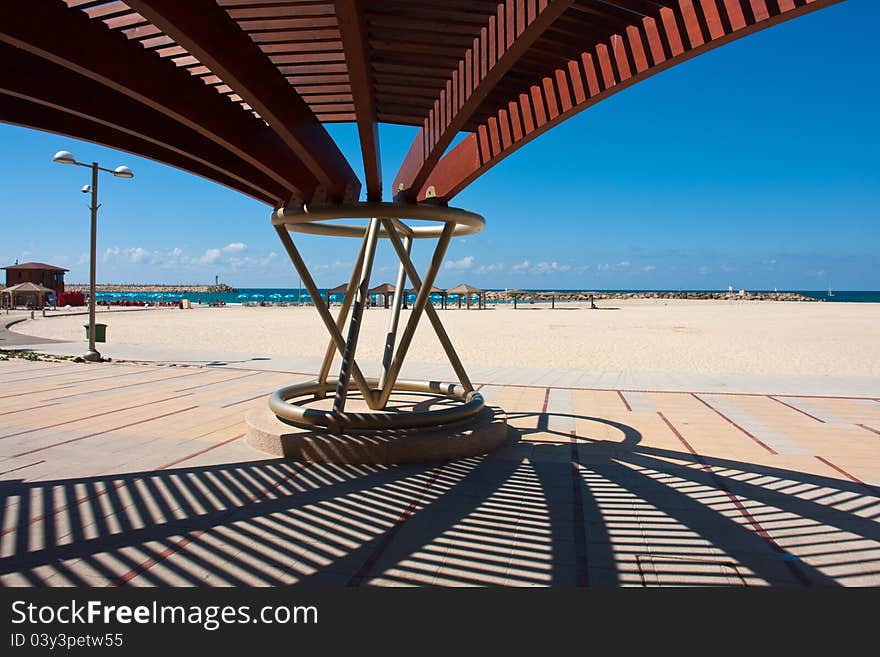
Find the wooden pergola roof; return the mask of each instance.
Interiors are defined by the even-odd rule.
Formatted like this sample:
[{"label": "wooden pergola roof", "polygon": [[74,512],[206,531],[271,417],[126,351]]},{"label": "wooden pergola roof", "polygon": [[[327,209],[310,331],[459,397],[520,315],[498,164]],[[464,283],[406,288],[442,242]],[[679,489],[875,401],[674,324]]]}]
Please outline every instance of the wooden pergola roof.
[{"label": "wooden pergola roof", "polygon": [[483,290],[468,284],[463,283],[451,288],[447,289],[446,292],[449,295],[463,295],[482,294],[485,292]]},{"label": "wooden pergola roof", "polygon": [[368,294],[390,294],[395,292],[395,285],[388,283],[382,283],[368,290]]},{"label": "wooden pergola roof", "polygon": [[[1,121],[81,138],[157,160],[216,181],[277,207],[294,203],[353,201],[361,196],[361,182],[369,200],[382,200],[378,122],[419,126],[418,133],[394,181],[390,195],[400,200],[446,202],[514,150],[576,113],[657,72],[760,29],[841,0],[449,0],[435,3],[405,0],[30,0],[0,3],[0,111]],[[357,122],[365,174],[361,181],[323,125],[338,122]],[[447,152],[454,138],[462,131],[470,134]]]},{"label": "wooden pergola roof", "polygon": [[339,285],[334,288],[330,289],[326,292],[327,295],[344,294],[347,292],[348,286],[347,282]]}]

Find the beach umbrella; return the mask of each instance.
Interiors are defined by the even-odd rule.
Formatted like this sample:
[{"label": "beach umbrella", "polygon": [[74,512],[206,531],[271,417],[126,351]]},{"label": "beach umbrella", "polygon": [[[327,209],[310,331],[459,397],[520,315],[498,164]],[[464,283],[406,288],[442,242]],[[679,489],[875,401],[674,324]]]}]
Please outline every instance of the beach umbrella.
[{"label": "beach umbrella", "polygon": [[295,298],[295,295],[291,294],[288,294],[284,295],[284,298],[288,299],[292,299]]},{"label": "beach umbrella", "polygon": [[282,295],[277,293],[274,293],[269,295],[269,298],[278,299],[282,298]]},{"label": "beach umbrella", "polygon": [[244,299],[248,298],[248,295],[246,294],[238,294],[236,298],[240,299]]},{"label": "beach umbrella", "polygon": [[264,295],[259,293],[253,293],[255,294],[251,294],[251,298],[260,298],[260,299],[264,298]]}]

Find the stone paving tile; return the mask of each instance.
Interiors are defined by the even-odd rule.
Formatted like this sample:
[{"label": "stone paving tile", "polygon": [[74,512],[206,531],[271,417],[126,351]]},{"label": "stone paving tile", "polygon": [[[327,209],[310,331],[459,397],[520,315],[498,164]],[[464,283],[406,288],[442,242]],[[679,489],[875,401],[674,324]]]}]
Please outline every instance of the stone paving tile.
[{"label": "stone paving tile", "polygon": [[878,585],[880,581],[880,437],[869,429],[880,424],[880,405],[872,399],[808,398],[762,394],[733,395],[668,392],[684,382],[658,374],[640,378],[660,389],[618,389],[637,381],[622,374],[481,367],[471,376],[518,383],[483,386],[486,400],[503,408],[518,436],[492,454],[443,464],[397,467],[295,464],[256,453],[242,440],[244,411],[262,406],[264,394],[298,377],[244,367],[173,368],[124,364],[83,365],[0,361],[0,584],[6,586],[201,585],[406,586],[629,586]]}]

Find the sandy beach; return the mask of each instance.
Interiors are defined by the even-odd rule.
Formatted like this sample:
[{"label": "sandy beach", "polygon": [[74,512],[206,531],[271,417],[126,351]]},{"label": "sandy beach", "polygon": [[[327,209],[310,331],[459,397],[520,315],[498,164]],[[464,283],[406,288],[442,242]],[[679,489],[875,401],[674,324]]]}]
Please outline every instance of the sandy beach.
[{"label": "sandy beach", "polygon": [[[616,371],[792,374],[880,375],[880,304],[628,300],[608,301],[597,311],[575,303],[558,304],[554,311],[544,304],[522,305],[517,310],[501,305],[483,311],[451,309],[439,312],[464,363]],[[223,308],[170,309],[101,313],[98,321],[108,324],[108,342],[165,347],[187,347],[258,355],[320,356],[327,344],[326,333],[313,307],[246,307],[230,306]],[[15,325],[15,332],[66,341],[83,339],[84,315],[69,317],[40,318]],[[364,362],[379,360],[390,311],[375,308],[366,311],[358,355]],[[416,362],[443,362],[445,358],[428,322],[421,323],[408,357]],[[402,311],[401,327],[411,312]]]}]

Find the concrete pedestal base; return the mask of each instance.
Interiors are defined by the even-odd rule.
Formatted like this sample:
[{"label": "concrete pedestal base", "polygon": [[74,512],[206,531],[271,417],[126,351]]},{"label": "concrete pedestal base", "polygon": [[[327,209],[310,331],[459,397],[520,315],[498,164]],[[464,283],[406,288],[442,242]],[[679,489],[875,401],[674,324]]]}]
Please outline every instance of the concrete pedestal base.
[{"label": "concrete pedestal base", "polygon": [[487,407],[472,419],[433,428],[421,428],[398,431],[388,430],[349,432],[339,435],[333,435],[323,429],[298,427],[281,421],[268,409],[255,409],[246,414],[247,429],[246,442],[253,447],[269,454],[304,461],[357,464],[393,464],[440,461],[487,453],[504,443],[508,434],[506,416],[500,408]]}]

